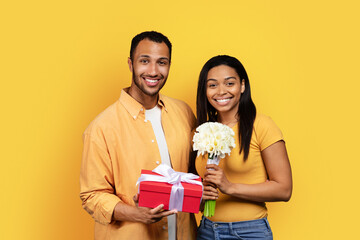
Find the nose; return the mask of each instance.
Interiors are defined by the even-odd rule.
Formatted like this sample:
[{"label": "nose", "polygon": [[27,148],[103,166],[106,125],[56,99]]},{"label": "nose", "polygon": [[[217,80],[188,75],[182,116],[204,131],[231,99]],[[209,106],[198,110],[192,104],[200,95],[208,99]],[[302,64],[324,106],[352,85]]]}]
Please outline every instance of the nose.
[{"label": "nose", "polygon": [[158,72],[157,65],[156,63],[151,63],[148,65],[148,69],[147,74],[150,76],[156,76]]},{"label": "nose", "polygon": [[226,92],[226,87],[222,84],[220,84],[218,90],[218,94],[220,95],[224,95]]}]

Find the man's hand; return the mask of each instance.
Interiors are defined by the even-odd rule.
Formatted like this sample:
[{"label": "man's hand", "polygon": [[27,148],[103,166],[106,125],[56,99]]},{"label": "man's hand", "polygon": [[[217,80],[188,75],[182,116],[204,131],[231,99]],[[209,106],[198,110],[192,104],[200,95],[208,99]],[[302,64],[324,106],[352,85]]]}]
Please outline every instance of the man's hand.
[{"label": "man's hand", "polygon": [[162,204],[160,204],[160,205],[153,209],[144,207],[138,207],[139,215],[138,213],[137,219],[138,221],[143,223],[148,224],[154,223],[159,221],[164,217],[170,216],[171,215],[177,213],[177,210],[164,211],[163,209],[164,205]]},{"label": "man's hand", "polygon": [[164,217],[166,217],[177,213],[177,210],[163,210],[164,205],[162,204],[152,209],[153,208],[142,207],[138,207],[138,194],[136,194],[133,198],[133,200],[136,206],[131,206],[127,204],[120,202],[116,205],[114,211],[113,215],[113,219],[119,221],[126,221],[139,222],[143,223],[148,224],[154,223],[159,221]]},{"label": "man's hand", "polygon": [[133,197],[133,200],[136,206],[138,206],[139,196],[138,192],[137,195],[136,193]]}]

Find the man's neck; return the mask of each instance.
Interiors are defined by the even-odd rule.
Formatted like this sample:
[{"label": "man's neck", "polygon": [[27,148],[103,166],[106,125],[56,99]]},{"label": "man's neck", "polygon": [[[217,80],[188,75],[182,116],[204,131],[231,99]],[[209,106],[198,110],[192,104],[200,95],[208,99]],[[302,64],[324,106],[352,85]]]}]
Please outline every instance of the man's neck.
[{"label": "man's neck", "polygon": [[145,109],[150,109],[154,108],[157,104],[159,96],[159,94],[157,94],[153,96],[147,95],[145,94],[133,84],[130,87],[128,90],[128,94],[141,104],[143,105]]}]

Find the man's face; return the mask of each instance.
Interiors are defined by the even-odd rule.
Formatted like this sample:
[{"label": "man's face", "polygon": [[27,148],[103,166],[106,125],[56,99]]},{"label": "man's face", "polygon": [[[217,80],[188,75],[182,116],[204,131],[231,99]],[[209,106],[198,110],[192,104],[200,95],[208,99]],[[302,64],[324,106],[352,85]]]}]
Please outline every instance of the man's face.
[{"label": "man's face", "polygon": [[153,96],[157,95],[160,90],[164,85],[167,79],[169,71],[170,66],[169,55],[169,50],[167,46],[164,42],[158,43],[145,39],[140,41],[133,54],[133,60],[128,59],[129,68],[133,73],[132,79],[136,87],[137,94],[144,95]]}]

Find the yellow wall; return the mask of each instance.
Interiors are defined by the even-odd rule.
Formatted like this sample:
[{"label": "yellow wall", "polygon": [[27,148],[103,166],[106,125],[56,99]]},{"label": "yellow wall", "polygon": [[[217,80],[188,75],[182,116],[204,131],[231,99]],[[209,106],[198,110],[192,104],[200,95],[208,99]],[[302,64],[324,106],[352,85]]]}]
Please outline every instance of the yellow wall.
[{"label": "yellow wall", "polygon": [[240,58],[249,73],[254,100],[260,112],[270,115],[281,128],[285,136],[293,170],[294,192],[290,203],[269,203],[270,219],[276,240],[319,239],[355,239],[358,234],[358,191],[360,160],[357,149],[359,142],[359,67],[359,4],[355,1],[284,1],[196,1],[192,0],[172,1],[72,1],[68,0],[56,1],[4,1],[0,5],[1,42],[0,46],[1,158],[0,239],[93,239],[93,220],[81,207],[79,196],[79,171],[82,147],[82,132],[94,117],[119,97],[120,89],[129,85],[131,76],[126,64],[131,38],[143,30],[157,30],[168,36],[173,44],[173,62],[168,82],[162,93],[185,100],[195,110],[196,82],[200,69],[206,60],[217,54],[228,54]]}]

